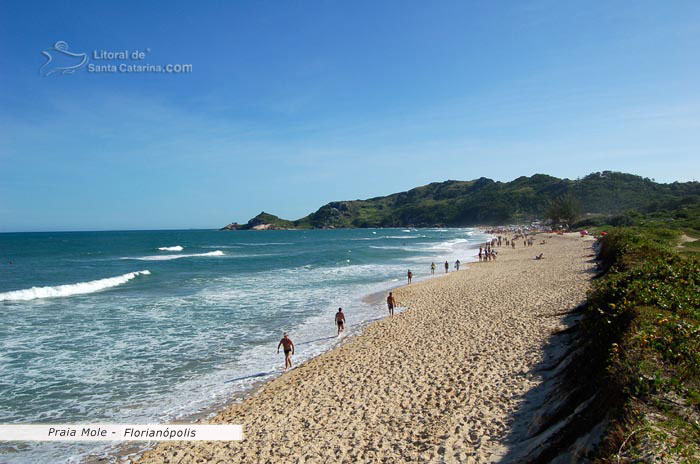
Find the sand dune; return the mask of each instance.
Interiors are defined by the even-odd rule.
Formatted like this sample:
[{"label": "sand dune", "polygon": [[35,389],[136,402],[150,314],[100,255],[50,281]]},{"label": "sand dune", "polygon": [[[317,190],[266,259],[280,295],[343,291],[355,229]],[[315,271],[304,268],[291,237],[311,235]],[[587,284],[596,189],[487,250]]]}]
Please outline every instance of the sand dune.
[{"label": "sand dune", "polygon": [[[543,360],[543,346],[552,331],[563,328],[562,317],[548,317],[581,304],[590,281],[590,241],[570,236],[547,238],[547,244],[513,250],[502,247],[497,262],[469,264],[468,269],[396,290],[397,302],[410,308],[402,314],[372,324],[364,334],[270,382],[241,404],[232,405],[211,421],[244,424],[245,442],[194,443],[180,442],[162,444],[142,457],[142,463],[239,462],[348,462],[494,462],[507,451],[506,437],[525,393],[540,383],[532,368]],[[545,260],[535,261],[533,256],[543,251]]]}]

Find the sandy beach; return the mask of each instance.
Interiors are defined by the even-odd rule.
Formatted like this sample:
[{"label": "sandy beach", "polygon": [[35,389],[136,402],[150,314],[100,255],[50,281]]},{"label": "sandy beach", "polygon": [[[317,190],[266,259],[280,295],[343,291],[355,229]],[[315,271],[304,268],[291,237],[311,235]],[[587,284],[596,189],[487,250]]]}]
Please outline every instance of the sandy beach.
[{"label": "sandy beach", "polygon": [[[138,463],[245,462],[316,462],[495,462],[508,452],[515,412],[523,405],[525,394],[542,382],[534,367],[545,360],[544,346],[552,333],[565,327],[561,314],[583,302],[591,277],[591,242],[575,236],[552,236],[539,234],[533,247],[524,248],[520,239],[515,250],[501,246],[496,262],[472,263],[460,271],[397,289],[394,293],[400,306],[408,308],[402,314],[373,323],[359,336],[264,385],[248,399],[219,413],[211,422],[243,424],[245,437],[243,442],[163,443],[143,455]],[[544,253],[544,260],[532,259],[538,253]],[[352,313],[346,315],[352,325]]]}]

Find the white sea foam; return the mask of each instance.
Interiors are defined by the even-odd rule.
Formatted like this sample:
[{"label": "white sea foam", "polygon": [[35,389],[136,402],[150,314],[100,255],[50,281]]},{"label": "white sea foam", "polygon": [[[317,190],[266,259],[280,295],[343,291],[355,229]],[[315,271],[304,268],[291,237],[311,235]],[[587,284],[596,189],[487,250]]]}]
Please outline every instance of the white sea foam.
[{"label": "white sea foam", "polygon": [[43,298],[64,297],[75,295],[92,293],[123,284],[133,279],[139,275],[151,275],[149,270],[128,273],[120,276],[73,284],[69,284],[56,286],[38,287],[34,287],[27,289],[0,293],[0,301],[23,301]]},{"label": "white sea foam", "polygon": [[370,237],[357,238],[349,239],[352,241],[362,241],[371,240],[369,241],[380,240],[391,239],[402,240],[415,239],[428,237],[425,235],[405,235],[401,236],[391,235],[386,236]]},{"label": "white sea foam", "polygon": [[412,247],[398,246],[374,246],[370,245],[369,248],[373,249],[394,250],[401,250],[415,252],[426,251],[416,248]]},{"label": "white sea foam", "polygon": [[[422,241],[405,243],[400,246],[394,241],[388,243],[392,243],[395,245],[383,245],[381,246],[369,245],[369,248],[384,249],[394,249],[410,251],[424,251],[437,250],[450,249],[464,243],[470,243],[469,239],[452,239],[447,241],[437,242],[426,242]],[[395,237],[398,238],[407,239],[422,238],[419,236],[410,236],[405,237]]]},{"label": "white sea foam", "polygon": [[138,257],[125,257],[121,259],[128,259],[148,261],[160,261],[178,259],[182,258],[197,257],[218,257],[225,256],[224,252],[220,250],[215,251],[197,254],[187,254],[165,255],[161,255]]},{"label": "white sea foam", "polygon": [[459,239],[453,239],[438,243],[434,245],[427,248],[429,250],[446,250],[451,249],[461,244],[471,242],[467,239],[463,239],[457,238]]},{"label": "white sea foam", "polygon": [[182,246],[178,245],[177,246],[165,247],[159,247],[158,250],[163,251],[183,251],[184,248]]}]

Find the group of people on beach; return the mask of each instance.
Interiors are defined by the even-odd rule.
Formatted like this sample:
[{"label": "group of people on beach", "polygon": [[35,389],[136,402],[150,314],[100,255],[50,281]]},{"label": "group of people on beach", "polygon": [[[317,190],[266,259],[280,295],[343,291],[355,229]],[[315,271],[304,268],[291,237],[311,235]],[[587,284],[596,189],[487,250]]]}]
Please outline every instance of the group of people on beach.
[{"label": "group of people on beach", "polygon": [[515,237],[511,239],[508,236],[498,235],[480,246],[478,256],[480,262],[493,261],[497,260],[498,251],[495,249],[502,246],[506,247],[511,246],[514,250],[515,246]]},{"label": "group of people on beach", "polygon": [[[286,331],[278,344],[277,351],[278,355],[282,346],[285,359],[285,370],[293,368],[291,356],[295,354],[295,347],[293,342],[289,337]],[[344,331],[346,324],[346,318],[341,306],[335,314],[334,320],[337,327],[337,335],[339,336]],[[387,299],[387,305],[390,317],[393,317],[394,313],[394,309],[397,304],[392,292],[389,292]]]},{"label": "group of people on beach", "polygon": [[478,256],[479,262],[494,261],[497,259],[498,252],[495,248],[503,246],[515,248],[515,239],[511,239],[506,236],[498,235],[480,246]]},{"label": "group of people on beach", "polygon": [[[479,246],[478,258],[479,262],[494,261],[497,259],[498,252],[495,248],[503,246],[510,247],[515,249],[517,239],[524,238],[523,245],[526,247],[534,245],[534,239],[526,234],[521,233],[517,233],[511,238],[504,235],[499,235],[484,243]],[[413,273],[410,269],[407,272],[407,278],[408,284],[412,283]],[[435,275],[436,266],[435,262],[432,262],[430,268],[431,275]],[[459,271],[461,263],[459,259],[454,264],[455,270]],[[445,273],[449,273],[449,262],[445,261],[444,265]],[[546,243],[543,240],[542,244]]]},{"label": "group of people on beach", "polygon": [[[434,275],[435,273],[436,266],[434,262],[432,262],[430,267],[431,273],[431,275]],[[459,270],[461,263],[460,259],[456,260],[454,266],[457,271]],[[449,273],[449,262],[445,261],[444,265],[445,273]],[[409,279],[408,283],[411,283],[412,273],[409,268],[408,275]]]},{"label": "group of people on beach", "polygon": [[[294,344],[285,331],[282,338],[278,344],[277,351],[278,355],[282,346],[285,358],[285,371],[288,369],[293,367],[291,357],[295,352],[295,348]],[[337,327],[337,335],[339,336],[344,331],[346,323],[345,314],[340,306],[335,314],[334,320]],[[390,312],[393,317],[393,305]]]},{"label": "group of people on beach", "polygon": [[[503,235],[499,235],[484,243],[480,246],[478,256],[479,262],[495,261],[498,253],[495,248],[503,246],[515,248],[516,240],[522,238],[524,247],[533,246],[534,242],[533,238],[525,233],[517,233],[511,238]],[[294,344],[286,332],[278,345],[277,350],[278,354],[281,346],[285,356],[285,370],[292,368],[292,363],[291,356],[294,355],[295,349]],[[345,312],[339,307],[334,319],[337,330],[338,337],[344,331],[346,324]],[[393,317],[396,305],[396,301],[392,292],[389,292],[386,300],[390,318]],[[408,284],[412,284],[413,272],[409,269],[407,273]],[[431,275],[435,274],[436,265],[433,261],[430,267]],[[455,270],[459,271],[461,263],[458,258],[454,265]],[[449,262],[445,261],[444,265],[445,273],[449,273]],[[542,253],[534,258],[538,260],[543,259]],[[545,244],[544,239],[541,244]]]},{"label": "group of people on beach", "polygon": [[491,261],[491,260],[495,261],[497,257],[497,251],[492,248],[491,244],[487,242],[487,243],[479,247],[479,251],[478,256],[479,262]]},{"label": "group of people on beach", "polygon": [[[408,284],[412,283],[413,274],[412,272],[409,268],[407,272],[407,276]],[[432,262],[430,267],[431,275],[435,275],[436,266],[434,262]],[[454,263],[455,270],[459,270],[461,263],[459,259]],[[444,265],[445,273],[449,273],[449,262],[445,261]]]},{"label": "group of people on beach", "polygon": [[[480,262],[491,261],[495,261],[498,253],[495,248],[503,246],[509,246],[515,250],[516,240],[523,238],[523,247],[530,247],[534,245],[534,238],[526,233],[524,232],[517,232],[511,239],[507,236],[499,235],[484,243],[479,248],[478,258]],[[544,239],[540,244],[545,244]]]}]

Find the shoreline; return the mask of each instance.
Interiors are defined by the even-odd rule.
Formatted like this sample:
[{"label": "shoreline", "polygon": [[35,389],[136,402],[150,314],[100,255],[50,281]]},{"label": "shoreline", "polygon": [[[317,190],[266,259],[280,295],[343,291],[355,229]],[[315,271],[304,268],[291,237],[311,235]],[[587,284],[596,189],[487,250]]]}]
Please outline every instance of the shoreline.
[{"label": "shoreline", "polygon": [[[272,377],[262,379],[239,391],[234,392],[225,401],[215,403],[201,411],[194,412],[175,421],[167,422],[174,424],[201,424],[208,423],[221,413],[231,407],[241,404],[257,394],[268,385],[288,373],[310,362],[351,342],[358,337],[362,337],[365,331],[372,325],[387,319],[385,298],[388,292],[394,291],[447,276],[456,272],[467,272],[468,266],[479,262],[476,254],[466,256],[461,263],[464,267],[457,271],[451,268],[449,273],[439,272],[441,268],[437,266],[435,275],[429,275],[413,278],[412,284],[403,283],[388,281],[382,282],[387,285],[381,290],[355,297],[354,301],[362,302],[381,310],[381,316],[360,322],[355,326],[352,334],[346,335],[334,345],[294,366],[289,372],[282,371]],[[79,462],[101,464],[112,462],[113,457],[119,461],[132,462],[138,462],[142,455],[156,448],[161,442],[154,442],[152,446],[129,445],[128,442],[102,454],[89,454]],[[398,305],[395,314],[397,316],[408,308]],[[481,243],[476,243],[468,248],[469,252],[477,250]],[[489,234],[476,227],[484,236]]]},{"label": "shoreline", "polygon": [[[395,317],[372,322],[358,335],[261,386],[244,401],[221,410],[211,423],[244,423],[245,442],[198,444],[184,442],[161,444],[143,454],[137,462],[162,462],[167,455],[186,461],[198,459],[220,459],[237,462],[294,458],[370,460],[388,458],[402,460],[475,459],[483,463],[505,453],[503,439],[525,394],[540,383],[530,370],[542,360],[545,339],[555,330],[562,329],[563,317],[543,317],[577,305],[584,297],[590,278],[590,266],[584,258],[590,246],[581,240],[543,234],[549,245],[511,249],[502,248],[497,261],[442,275],[443,279],[428,279],[396,290],[398,305],[410,308]],[[452,430],[437,433],[447,419],[454,421],[461,418]],[[494,288],[492,282],[504,278],[508,288]],[[468,367],[448,362],[451,357],[466,360]],[[533,261],[534,252],[545,251],[545,260]],[[408,370],[401,364],[414,359]],[[406,351],[407,340],[416,346]],[[521,280],[520,285],[511,286],[513,279]],[[435,338],[445,343],[430,343]],[[349,435],[339,430],[352,430]]]}]

